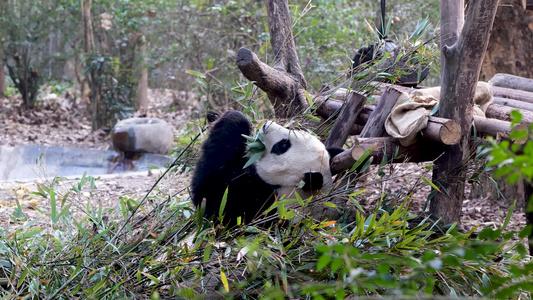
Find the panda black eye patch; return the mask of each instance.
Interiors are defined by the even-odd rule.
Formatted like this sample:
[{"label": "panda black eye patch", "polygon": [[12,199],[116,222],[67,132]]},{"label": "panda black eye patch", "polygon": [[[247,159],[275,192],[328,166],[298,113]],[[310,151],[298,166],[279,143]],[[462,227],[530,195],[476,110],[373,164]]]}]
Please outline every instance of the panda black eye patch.
[{"label": "panda black eye patch", "polygon": [[290,149],[291,145],[291,144],[290,140],[286,139],[284,139],[274,144],[271,150],[271,153],[276,155],[280,155],[286,152]]}]

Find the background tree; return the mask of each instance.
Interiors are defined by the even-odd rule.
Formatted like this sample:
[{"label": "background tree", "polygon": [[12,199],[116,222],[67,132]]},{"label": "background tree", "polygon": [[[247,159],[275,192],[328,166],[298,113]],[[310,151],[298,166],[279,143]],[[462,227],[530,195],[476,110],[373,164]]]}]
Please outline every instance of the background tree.
[{"label": "background tree", "polygon": [[473,116],[473,99],[479,75],[484,54],[488,44],[490,33],[498,4],[498,0],[473,0],[469,2],[466,18],[464,20],[464,1],[441,1],[441,90],[439,116],[445,118],[456,120],[461,123],[462,136],[460,144],[452,146],[446,146],[445,153],[436,161],[433,173],[433,181],[441,190],[430,202],[430,212],[443,220],[444,224],[460,221],[461,210],[464,197],[464,190],[466,178],[466,162],[470,159],[471,149],[470,139]]},{"label": "background tree", "polygon": [[533,11],[524,9],[522,5],[522,0],[501,0],[497,10],[487,50],[483,62],[480,76],[481,80],[488,80],[497,73],[506,73],[528,78],[533,78],[533,51],[531,51],[533,43]]}]

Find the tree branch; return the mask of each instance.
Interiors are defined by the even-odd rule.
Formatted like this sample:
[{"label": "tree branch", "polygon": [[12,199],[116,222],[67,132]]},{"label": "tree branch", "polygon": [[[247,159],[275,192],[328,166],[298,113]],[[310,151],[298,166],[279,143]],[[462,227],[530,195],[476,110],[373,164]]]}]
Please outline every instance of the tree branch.
[{"label": "tree branch", "polygon": [[307,85],[300,66],[291,29],[290,11],[288,5],[288,0],[269,0],[267,3],[267,10],[269,30],[271,38],[271,43],[275,56],[273,68],[261,62],[253,52],[242,47],[238,52],[236,57],[238,67],[246,78],[255,82],[258,87],[267,93],[269,99],[273,105],[277,117],[286,118],[292,117],[304,111],[309,105],[304,91]]}]

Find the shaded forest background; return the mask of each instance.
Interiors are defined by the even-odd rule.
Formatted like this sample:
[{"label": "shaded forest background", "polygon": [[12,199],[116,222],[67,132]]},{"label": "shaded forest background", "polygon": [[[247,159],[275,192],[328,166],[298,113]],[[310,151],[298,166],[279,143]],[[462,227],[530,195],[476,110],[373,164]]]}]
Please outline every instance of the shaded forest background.
[{"label": "shaded forest background", "polygon": [[[14,83],[17,76],[33,82],[37,88],[46,82],[57,93],[64,92],[66,88],[76,85],[82,97],[87,97],[88,90],[83,83],[89,67],[104,64],[102,76],[107,92],[103,100],[115,108],[109,111],[119,118],[131,108],[136,107],[138,81],[141,76],[144,62],[148,70],[148,84],[150,88],[168,88],[182,90],[193,90],[204,97],[204,105],[219,108],[228,104],[232,88],[246,82],[234,64],[235,51],[244,46],[260,55],[260,59],[268,63],[272,61],[265,5],[260,1],[153,1],[115,1],[101,0],[92,2],[91,13],[95,45],[91,54],[84,50],[84,29],[82,19],[82,1],[63,0],[23,1],[10,0],[0,3],[0,54],[7,69],[0,68],[0,93],[9,95],[18,92]],[[379,1],[291,1],[293,27],[298,55],[311,92],[316,92],[324,84],[345,76],[351,64],[351,59],[357,48],[378,40]],[[505,0],[500,3],[490,44],[482,70],[481,80],[486,80],[499,71],[533,78],[533,53],[529,50],[533,41],[533,13],[524,11],[519,0]],[[392,21],[389,37],[401,41],[414,31],[420,21],[427,17],[434,28],[439,26],[439,1],[409,1],[389,0],[387,4],[387,18]],[[438,85],[438,63],[433,65],[433,73],[425,85]],[[195,70],[207,76],[201,83],[184,70]],[[438,38],[428,45],[438,50]],[[429,35],[438,36],[438,31],[429,30]]]},{"label": "shaded forest background", "polygon": [[[129,101],[135,99],[135,86],[140,75],[140,64],[144,57],[147,61],[149,86],[153,88],[169,88],[183,90],[193,89],[204,95],[211,106],[223,106],[230,97],[231,89],[244,79],[234,64],[235,51],[242,47],[246,47],[259,54],[264,62],[272,62],[265,4],[261,1],[231,1],[227,2],[209,1],[93,1],[91,10],[95,47],[94,52],[99,54],[101,60],[112,67],[108,69],[116,88],[121,88],[128,99],[121,100],[126,105],[133,105]],[[84,31],[81,14],[81,2],[68,0],[44,0],[37,3],[30,1],[4,1],[0,6],[0,33],[2,45],[1,54],[5,65],[17,67],[16,60],[22,60],[20,66],[30,72],[37,72],[39,84],[47,83],[60,90],[69,85],[80,85],[84,79],[83,68],[98,60],[84,51]],[[316,91],[324,84],[345,75],[355,51],[363,45],[377,40],[377,31],[374,24],[378,21],[379,1],[344,1],[291,1],[292,17],[298,54],[311,92]],[[416,29],[417,22],[427,17],[436,25],[439,13],[439,1],[387,1],[389,18],[393,19],[392,38],[399,39]],[[205,85],[198,85],[195,77],[186,73],[187,68],[206,74]],[[4,93],[10,94],[15,92],[13,81],[7,76],[7,88]],[[145,55],[142,50],[142,44],[148,47]]]}]

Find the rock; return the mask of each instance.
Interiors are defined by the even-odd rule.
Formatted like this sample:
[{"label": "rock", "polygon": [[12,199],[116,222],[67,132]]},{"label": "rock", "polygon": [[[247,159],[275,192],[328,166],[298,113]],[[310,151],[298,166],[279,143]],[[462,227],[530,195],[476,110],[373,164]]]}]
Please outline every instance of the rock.
[{"label": "rock", "polygon": [[112,132],[112,141],[116,150],[126,152],[168,154],[171,148],[173,140],[173,131],[171,125],[162,119],[152,118],[132,118],[120,121],[115,126]]}]

